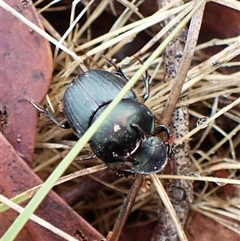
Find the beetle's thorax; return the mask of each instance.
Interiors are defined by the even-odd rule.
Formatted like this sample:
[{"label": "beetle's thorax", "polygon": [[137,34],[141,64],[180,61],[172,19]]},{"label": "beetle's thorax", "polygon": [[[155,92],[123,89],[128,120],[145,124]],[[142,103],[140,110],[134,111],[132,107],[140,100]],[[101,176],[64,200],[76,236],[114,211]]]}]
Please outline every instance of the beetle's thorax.
[{"label": "beetle's thorax", "polygon": [[160,138],[156,136],[148,136],[142,140],[141,144],[137,150],[136,151],[132,156],[133,166],[133,170],[138,173],[143,174],[150,174],[154,173],[159,172],[163,169],[167,162],[168,157],[166,147]]}]

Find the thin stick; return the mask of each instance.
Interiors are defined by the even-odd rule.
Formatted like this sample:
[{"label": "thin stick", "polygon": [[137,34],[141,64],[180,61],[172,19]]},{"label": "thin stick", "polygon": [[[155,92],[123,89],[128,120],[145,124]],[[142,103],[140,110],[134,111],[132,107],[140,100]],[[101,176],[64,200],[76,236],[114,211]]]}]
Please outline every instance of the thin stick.
[{"label": "thin stick", "polygon": [[170,199],[169,201],[168,195],[165,190],[162,184],[158,178],[156,174],[152,174],[154,175],[151,175],[151,179],[153,183],[156,188],[159,195],[164,205],[171,217],[174,224],[180,240],[187,240],[187,238],[185,234],[182,229],[181,224],[172,205]]},{"label": "thin stick", "polygon": [[136,179],[129,192],[125,199],[116,221],[113,228],[113,233],[110,238],[109,240],[112,241],[117,241],[119,238],[124,225],[131,211],[135,200],[140,188],[141,188],[143,181],[143,175],[141,174],[137,174]]},{"label": "thin stick", "polygon": [[176,106],[177,102],[182,90],[183,85],[189,69],[195,49],[197,42],[201,24],[205,4],[204,4],[193,17],[193,18],[190,25],[188,37],[187,39],[183,57],[179,68],[178,73],[172,87],[160,119],[160,123],[164,125],[168,125],[170,122],[172,115],[173,112]]}]

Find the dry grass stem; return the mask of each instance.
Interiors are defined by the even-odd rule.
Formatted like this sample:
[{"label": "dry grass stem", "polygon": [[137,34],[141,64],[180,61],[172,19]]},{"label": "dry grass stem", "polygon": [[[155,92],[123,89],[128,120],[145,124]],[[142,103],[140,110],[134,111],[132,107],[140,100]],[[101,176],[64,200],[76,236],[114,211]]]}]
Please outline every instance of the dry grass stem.
[{"label": "dry grass stem", "polygon": [[[52,225],[44,220],[33,214],[30,217],[31,220],[43,227],[56,234],[61,237],[65,240],[72,241],[79,241],[61,230]],[[24,208],[23,208],[5,197],[1,195],[0,196],[0,202],[4,203],[14,210],[18,212],[19,213],[23,212]]]}]

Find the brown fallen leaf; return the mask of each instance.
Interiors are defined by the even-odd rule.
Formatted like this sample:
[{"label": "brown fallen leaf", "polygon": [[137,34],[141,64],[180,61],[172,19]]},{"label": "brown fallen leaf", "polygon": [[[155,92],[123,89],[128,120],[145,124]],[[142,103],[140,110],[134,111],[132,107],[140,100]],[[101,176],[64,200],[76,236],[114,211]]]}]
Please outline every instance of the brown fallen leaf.
[{"label": "brown fallen leaf", "polygon": [[[6,140],[2,134],[0,134],[0,141],[1,145],[0,152],[1,159],[0,160],[0,172],[1,180],[0,184],[1,194],[9,198],[11,198],[33,187],[42,183],[42,181],[32,171],[24,161],[20,158],[18,154],[13,148],[10,143]],[[44,200],[35,213],[35,214],[51,224],[72,236],[74,236],[75,230],[80,230],[84,235],[91,240],[104,238],[99,233],[64,202],[58,195],[53,192],[50,193]],[[26,229],[19,234],[16,240],[32,240],[51,241],[64,240],[64,239],[31,221],[26,224]],[[15,211],[9,210],[0,214],[1,225],[0,236],[3,235],[18,215]]]},{"label": "brown fallen leaf", "polygon": [[[21,21],[1,7],[1,19],[3,24],[1,24],[1,43],[0,52],[1,64],[0,69],[1,75],[0,90],[1,88],[0,103],[0,112],[6,112],[6,123],[3,127],[2,132],[7,139],[23,159],[31,166],[33,161],[32,157],[34,149],[36,129],[37,119],[36,111],[24,100],[28,97],[33,98],[36,102],[40,102],[43,98],[48,90],[53,69],[51,49],[48,41],[32,30]],[[9,0],[7,3],[36,25],[41,26],[39,19],[33,4],[29,2],[24,4],[23,2],[16,0]]]},{"label": "brown fallen leaf", "polygon": [[199,213],[195,212],[193,215],[192,219],[190,221],[187,226],[187,230],[186,234],[188,235],[188,240],[195,241],[200,241],[198,240],[205,241],[213,240],[224,241],[228,240],[235,241],[239,241],[239,235],[236,233],[209,218]]}]

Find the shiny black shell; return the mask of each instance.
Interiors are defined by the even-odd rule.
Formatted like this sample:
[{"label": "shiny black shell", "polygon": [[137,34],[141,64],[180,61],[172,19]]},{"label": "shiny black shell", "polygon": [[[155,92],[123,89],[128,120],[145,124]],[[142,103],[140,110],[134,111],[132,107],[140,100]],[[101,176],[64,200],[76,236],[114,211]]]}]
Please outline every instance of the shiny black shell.
[{"label": "shiny black shell", "polygon": [[[125,158],[121,158],[133,154],[128,158],[132,165],[131,170],[142,174],[153,173],[161,170],[166,163],[167,155],[165,146],[158,137],[152,137],[142,140],[140,134],[136,129],[132,127],[132,123],[138,125],[143,132],[149,135],[154,134],[154,117],[151,111],[143,104],[139,103],[136,95],[133,90],[130,90],[116,107],[89,141],[90,146],[95,154],[110,167],[114,167],[125,162]],[[103,70],[90,70],[80,75],[73,80],[64,93],[63,102],[64,110],[67,121],[69,125],[77,136],[81,137],[100,115],[108,105],[122,89],[126,83],[121,77],[113,73]],[[138,148],[138,144],[141,139],[143,145]],[[156,158],[156,154],[160,155],[160,159]],[[157,153],[156,150],[161,151]]]},{"label": "shiny black shell", "polygon": [[[123,87],[126,83],[121,78],[114,74],[104,70],[99,70],[90,70],[76,77],[71,83],[66,90],[64,94],[63,99],[64,111],[68,122],[70,126],[78,137],[80,137],[84,134],[91,124],[93,118],[98,109],[108,104],[113,100]],[[137,102],[137,96],[133,91],[129,91],[123,99],[131,99]]]}]

